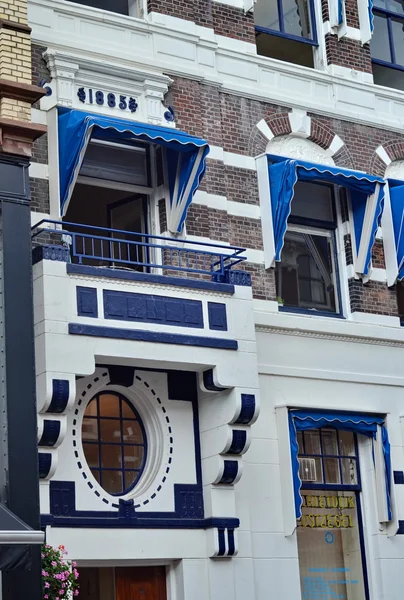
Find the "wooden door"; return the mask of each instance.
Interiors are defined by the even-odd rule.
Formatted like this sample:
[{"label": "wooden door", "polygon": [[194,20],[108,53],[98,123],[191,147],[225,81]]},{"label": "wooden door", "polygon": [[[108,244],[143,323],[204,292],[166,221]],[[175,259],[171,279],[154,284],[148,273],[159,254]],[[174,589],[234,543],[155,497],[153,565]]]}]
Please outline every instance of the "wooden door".
[{"label": "wooden door", "polygon": [[134,568],[126,567],[124,568],[116,568],[116,600],[167,600],[166,591],[166,575],[164,567],[154,567]]}]

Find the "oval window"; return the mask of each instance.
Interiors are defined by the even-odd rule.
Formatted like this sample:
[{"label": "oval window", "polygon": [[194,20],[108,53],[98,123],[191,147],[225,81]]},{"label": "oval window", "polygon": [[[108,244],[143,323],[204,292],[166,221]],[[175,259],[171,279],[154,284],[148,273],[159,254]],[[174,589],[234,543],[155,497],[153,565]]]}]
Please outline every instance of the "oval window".
[{"label": "oval window", "polygon": [[89,467],[93,475],[98,482],[110,495],[123,495],[133,488],[139,479],[143,470],[146,459],[147,444],[144,428],[140,417],[127,399],[120,394],[113,392],[103,392],[96,395],[88,404],[83,418],[82,429],[82,441],[84,454]]}]

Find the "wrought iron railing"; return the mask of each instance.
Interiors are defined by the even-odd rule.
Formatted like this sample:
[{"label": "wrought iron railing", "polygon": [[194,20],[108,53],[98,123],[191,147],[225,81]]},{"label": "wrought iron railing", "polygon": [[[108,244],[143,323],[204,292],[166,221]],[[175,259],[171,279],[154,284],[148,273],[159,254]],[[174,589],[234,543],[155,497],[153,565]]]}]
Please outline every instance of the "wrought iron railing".
[{"label": "wrought iron railing", "polygon": [[226,281],[228,272],[238,264],[246,260],[242,254],[245,250],[239,247],[199,242],[120,230],[88,225],[50,220],[42,220],[32,228],[32,238],[34,247],[43,246],[50,247],[64,247],[71,263],[103,267],[124,268],[140,271],[167,274],[186,272],[195,276],[209,276],[215,281]]}]

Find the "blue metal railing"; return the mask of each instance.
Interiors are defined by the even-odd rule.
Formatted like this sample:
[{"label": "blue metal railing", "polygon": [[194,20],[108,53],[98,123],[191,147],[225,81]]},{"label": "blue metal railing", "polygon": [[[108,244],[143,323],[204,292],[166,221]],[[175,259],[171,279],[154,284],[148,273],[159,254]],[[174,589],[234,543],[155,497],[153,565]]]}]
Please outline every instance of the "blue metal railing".
[{"label": "blue metal railing", "polygon": [[225,280],[226,272],[247,258],[240,255],[246,250],[239,247],[198,242],[180,239],[81,224],[51,220],[42,220],[32,228],[32,239],[35,246],[45,245],[64,246],[70,248],[70,259],[73,263],[120,268],[129,268],[147,272],[160,268],[163,272],[170,271],[186,272],[203,275],[209,275],[216,281]]}]

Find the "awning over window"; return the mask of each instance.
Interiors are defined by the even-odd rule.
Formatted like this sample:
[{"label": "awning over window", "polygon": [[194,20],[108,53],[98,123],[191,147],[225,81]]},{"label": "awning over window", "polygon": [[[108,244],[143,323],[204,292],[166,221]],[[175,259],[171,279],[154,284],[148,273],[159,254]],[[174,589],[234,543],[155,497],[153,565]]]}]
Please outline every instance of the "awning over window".
[{"label": "awning over window", "polygon": [[380,427],[382,447],[383,451],[387,512],[388,521],[392,519],[391,502],[391,470],[390,447],[387,430],[384,424],[384,418],[368,415],[345,413],[333,413],[314,411],[293,410],[289,412],[289,429],[295,501],[296,515],[297,519],[301,517],[302,498],[300,492],[302,482],[299,475],[298,444],[297,439],[297,432],[324,427],[331,427],[342,430],[348,431],[366,436],[376,440],[378,431],[378,427]]},{"label": "awning over window", "polygon": [[34,531],[13,513],[4,505],[0,503],[0,570],[9,570],[19,568],[29,567],[30,556],[29,553],[29,547],[33,544],[44,544],[44,533],[41,531]]},{"label": "awning over window", "polygon": [[373,33],[374,29],[374,23],[373,4],[374,4],[373,0],[368,0],[369,22],[370,20],[370,32]]},{"label": "awning over window", "polygon": [[396,277],[401,281],[404,277],[404,181],[388,179],[390,198],[391,216],[393,228],[397,262],[393,278],[389,283],[393,284]]},{"label": "awning over window", "polygon": [[106,140],[118,138],[124,142],[132,142],[138,140],[155,143],[166,148],[171,212],[169,219],[169,229],[174,232],[181,232],[188,208],[206,169],[206,159],[209,149],[207,142],[178,130],[115,118],[97,115],[76,110],[59,109],[59,154],[61,215],[65,216],[89,140],[92,136]]},{"label": "awning over window", "polygon": [[268,161],[275,253],[275,260],[280,261],[288,219],[294,194],[294,187],[297,181],[323,181],[342,186],[349,189],[351,193],[351,204],[356,253],[355,271],[360,275],[368,275],[371,258],[371,253],[378,227],[380,223],[384,199],[384,180],[378,177],[337,167],[323,166],[303,161],[272,155],[267,155]]}]

